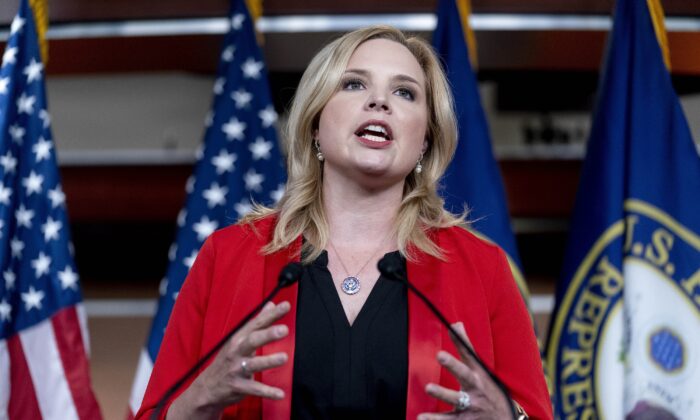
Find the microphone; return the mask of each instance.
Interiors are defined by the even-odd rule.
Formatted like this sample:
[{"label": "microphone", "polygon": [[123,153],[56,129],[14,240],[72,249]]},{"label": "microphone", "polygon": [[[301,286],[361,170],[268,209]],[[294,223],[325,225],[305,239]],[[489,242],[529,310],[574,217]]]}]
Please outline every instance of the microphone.
[{"label": "microphone", "polygon": [[297,262],[291,262],[282,269],[278,277],[278,283],[274,289],[252,310],[222,338],[216,344],[216,345],[203,356],[175,383],[168,389],[158,402],[150,420],[157,420],[165,404],[180,387],[204,365],[215,353],[221,349],[226,342],[246,324],[269,302],[278,294],[281,289],[292,285],[298,281],[301,276],[303,269],[301,263]]},{"label": "microphone", "polygon": [[377,266],[381,274],[388,279],[404,284],[408,289],[420,298],[420,299],[452,334],[456,337],[459,343],[467,352],[488,375],[496,384],[511,410],[512,420],[517,420],[517,414],[508,391],[502,382],[481,360],[460,334],[459,335],[446,318],[428,298],[418,289],[412,284],[408,280],[404,265],[396,258],[386,255],[379,261]]}]

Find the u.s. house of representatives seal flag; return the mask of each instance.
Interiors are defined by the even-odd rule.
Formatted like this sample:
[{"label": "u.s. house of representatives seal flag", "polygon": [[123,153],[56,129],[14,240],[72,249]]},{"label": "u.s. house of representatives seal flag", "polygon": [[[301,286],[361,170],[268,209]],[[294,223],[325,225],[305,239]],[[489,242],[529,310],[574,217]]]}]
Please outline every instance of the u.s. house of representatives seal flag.
[{"label": "u.s. house of representatives seal flag", "polygon": [[585,419],[655,418],[700,419],[700,160],[669,75],[662,10],[655,0],[618,0],[612,32],[574,215],[562,282],[557,294],[557,308],[548,346],[548,360],[555,390],[557,415],[564,419]]},{"label": "u.s. house of representatives seal flag", "polygon": [[100,419],[101,414],[91,387],[88,359],[89,343],[79,281],[72,255],[67,214],[57,164],[44,85],[44,66],[40,50],[39,36],[46,28],[40,17],[46,17],[45,5],[38,1],[21,0],[18,13],[12,22],[0,70],[0,419]]},{"label": "u.s. house of representatives seal flag", "polygon": [[229,31],[225,39],[215,85],[212,111],[208,117],[203,149],[193,174],[187,184],[188,200],[178,219],[179,228],[175,244],[170,249],[170,262],[166,277],[161,284],[161,296],[146,347],[141,355],[129,403],[131,412],[135,414],[140,406],[163,335],[178,292],[205,239],[216,229],[233,223],[252,209],[253,202],[271,204],[282,196],[285,177],[274,124],[277,118],[271,100],[265,68],[250,15],[243,0],[233,0]]}]

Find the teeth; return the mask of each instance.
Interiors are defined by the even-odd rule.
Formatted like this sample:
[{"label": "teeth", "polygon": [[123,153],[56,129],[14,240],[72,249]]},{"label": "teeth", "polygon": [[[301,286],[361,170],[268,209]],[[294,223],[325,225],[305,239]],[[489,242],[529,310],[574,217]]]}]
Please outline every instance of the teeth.
[{"label": "teeth", "polygon": [[387,135],[387,131],[386,130],[383,126],[377,125],[367,125],[369,126],[365,127],[365,130],[379,132],[385,135]]},{"label": "teeth", "polygon": [[383,137],[371,135],[372,134],[366,134],[366,133],[361,136],[361,137],[368,140],[375,142],[383,142],[387,141],[387,139]]}]

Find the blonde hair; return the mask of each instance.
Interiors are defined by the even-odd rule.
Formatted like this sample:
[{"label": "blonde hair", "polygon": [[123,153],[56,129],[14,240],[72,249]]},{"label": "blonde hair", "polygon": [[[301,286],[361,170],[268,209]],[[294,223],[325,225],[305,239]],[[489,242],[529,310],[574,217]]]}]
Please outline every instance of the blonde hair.
[{"label": "blonde hair", "polygon": [[394,225],[400,252],[409,259],[415,259],[411,247],[442,259],[442,251],[432,240],[429,234],[432,229],[464,224],[464,215],[455,216],[444,209],[444,202],[437,192],[438,183],[453,156],[457,141],[457,127],[449,85],[432,48],[422,38],[408,37],[394,27],[381,25],[364,28],[348,33],[325,46],[312,60],[302,77],[290,110],[286,131],[288,151],[287,163],[288,179],[284,195],[274,208],[258,207],[241,222],[248,223],[276,214],[277,218],[272,239],[262,250],[266,255],[287,247],[303,234],[305,238],[303,253],[305,263],[315,260],[329,242],[329,229],[324,212],[322,197],[322,166],[316,157],[313,135],[324,107],[338,89],[349,59],[360,44],[373,39],[387,39],[403,45],[412,53],[425,73],[428,114],[427,149],[422,158],[422,171],[419,175],[412,172],[406,177],[403,198]]}]

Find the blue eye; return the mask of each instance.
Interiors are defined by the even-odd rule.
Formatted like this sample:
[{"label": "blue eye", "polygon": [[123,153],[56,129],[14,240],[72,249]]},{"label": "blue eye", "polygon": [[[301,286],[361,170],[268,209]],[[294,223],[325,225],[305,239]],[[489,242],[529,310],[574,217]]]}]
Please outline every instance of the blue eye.
[{"label": "blue eye", "polygon": [[363,82],[361,80],[357,79],[348,79],[343,82],[342,85],[343,90],[359,90],[364,88]]},{"label": "blue eye", "polygon": [[396,90],[395,90],[394,94],[398,96],[402,97],[408,100],[412,101],[415,99],[415,95],[411,89],[401,87]]}]

